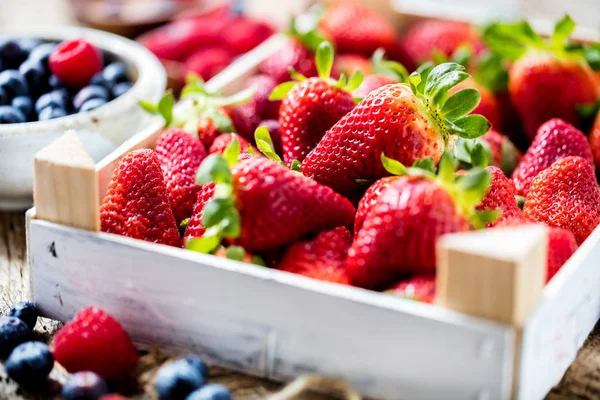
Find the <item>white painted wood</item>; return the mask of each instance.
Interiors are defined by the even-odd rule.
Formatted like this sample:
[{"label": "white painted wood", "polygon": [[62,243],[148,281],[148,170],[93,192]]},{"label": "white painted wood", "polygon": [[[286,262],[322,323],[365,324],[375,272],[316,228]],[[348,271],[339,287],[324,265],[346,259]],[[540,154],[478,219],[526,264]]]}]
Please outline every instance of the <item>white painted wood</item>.
[{"label": "white painted wood", "polygon": [[33,219],[30,212],[28,226],[29,254],[33,269],[35,301],[43,315],[65,321],[84,306],[94,304],[115,315],[140,345],[158,344],[172,350],[193,349],[218,364],[273,379],[284,380],[308,372],[315,372],[348,380],[368,396],[389,399],[509,399],[512,379],[514,331],[510,327],[470,317],[434,306],[355,288],[339,286],[278,271],[109,234],[87,232]]},{"label": "white painted wood", "polygon": [[519,399],[542,399],[550,389],[559,382],[564,373],[574,360],[579,349],[600,317],[600,226],[582,245],[545,288],[544,297],[537,309],[525,325],[523,335]]}]

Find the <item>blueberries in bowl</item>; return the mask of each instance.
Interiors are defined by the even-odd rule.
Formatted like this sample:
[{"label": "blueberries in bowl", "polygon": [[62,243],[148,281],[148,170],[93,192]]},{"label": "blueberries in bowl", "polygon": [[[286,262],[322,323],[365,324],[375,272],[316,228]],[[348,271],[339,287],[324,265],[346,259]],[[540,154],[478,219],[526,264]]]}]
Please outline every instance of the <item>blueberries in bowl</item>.
[{"label": "blueberries in bowl", "polygon": [[57,43],[44,42],[38,39],[22,38],[2,38],[0,42],[0,124],[7,124],[48,120],[95,109],[126,93],[133,85],[129,78],[126,65],[105,54],[83,39],[79,39]]}]

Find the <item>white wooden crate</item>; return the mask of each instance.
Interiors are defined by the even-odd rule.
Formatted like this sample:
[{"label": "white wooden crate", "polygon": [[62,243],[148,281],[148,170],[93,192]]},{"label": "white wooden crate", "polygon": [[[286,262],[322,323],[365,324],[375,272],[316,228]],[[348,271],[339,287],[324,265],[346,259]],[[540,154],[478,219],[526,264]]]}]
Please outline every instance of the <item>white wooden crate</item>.
[{"label": "white wooden crate", "polygon": [[[70,184],[65,187],[37,180],[36,207],[27,213],[28,256],[32,270],[32,294],[42,314],[65,322],[84,306],[97,305],[117,317],[141,348],[156,344],[171,350],[192,349],[216,364],[276,380],[286,380],[310,371],[348,380],[367,396],[389,399],[541,399],[563,374],[600,315],[600,228],[591,236],[546,287],[523,324],[500,323],[443,308],[357,288],[340,286],[265,268],[96,231],[98,206],[119,158],[132,149],[152,147],[162,128],[158,125],[136,135],[97,165],[73,166],[74,154],[58,152],[53,162],[36,164],[36,177],[72,172]],[[259,61],[282,45],[282,37],[275,36],[207,84],[213,90],[231,91],[256,70]],[[506,257],[519,253],[519,246],[493,242]],[[536,232],[516,229],[512,234],[535,241]],[[503,296],[493,303],[498,307],[518,307]],[[485,268],[497,261],[491,251]],[[82,182],[95,190],[81,191]],[[531,283],[514,281],[514,286]],[[494,276],[483,277],[494,282]]]}]

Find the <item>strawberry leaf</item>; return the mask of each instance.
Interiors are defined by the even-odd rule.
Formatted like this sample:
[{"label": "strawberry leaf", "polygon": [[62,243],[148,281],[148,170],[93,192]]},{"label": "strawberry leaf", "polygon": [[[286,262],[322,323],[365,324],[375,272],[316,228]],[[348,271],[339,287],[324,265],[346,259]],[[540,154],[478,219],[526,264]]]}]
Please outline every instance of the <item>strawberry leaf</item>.
[{"label": "strawberry leaf", "polygon": [[489,121],[484,117],[478,114],[473,114],[461,117],[451,122],[446,121],[446,125],[454,124],[450,129],[453,133],[463,138],[472,139],[482,136],[490,129],[491,125]]},{"label": "strawberry leaf", "polygon": [[386,157],[382,152],[381,156],[381,160],[382,164],[386,171],[393,175],[398,176],[402,176],[407,174],[407,168],[400,162],[396,160]]},{"label": "strawberry leaf", "polygon": [[290,166],[290,170],[296,172],[301,172],[300,168],[301,166],[301,165],[300,161],[296,160],[293,160]]},{"label": "strawberry leaf", "polygon": [[307,79],[307,77],[302,74],[301,74],[294,69],[293,67],[289,67],[288,72],[292,79],[297,81],[299,82],[303,81]]},{"label": "strawberry leaf", "polygon": [[220,155],[213,154],[204,159],[199,168],[196,175],[196,183],[200,185],[212,182],[231,184],[232,180],[231,172],[227,161]]},{"label": "strawberry leaf", "polygon": [[252,264],[260,266],[266,267],[266,264],[263,258],[257,255],[256,255],[252,257]]},{"label": "strawberry leaf", "polygon": [[206,204],[203,210],[202,221],[202,225],[207,228],[209,228],[218,224],[228,216],[233,205],[230,198],[214,198]]},{"label": "strawberry leaf", "polygon": [[244,104],[251,100],[257,90],[257,85],[252,86],[234,94],[230,96],[224,97],[218,97],[211,102],[215,105],[218,106],[237,105]]},{"label": "strawberry leaf", "polygon": [[480,93],[475,89],[469,88],[458,91],[447,100],[442,109],[442,115],[451,121],[453,121],[460,117],[469,113],[475,109],[479,103],[481,98]]},{"label": "strawberry leaf", "polygon": [[223,152],[222,156],[226,161],[229,167],[230,168],[237,163],[239,156],[241,152],[241,147],[240,143],[236,134],[233,134],[233,139]]},{"label": "strawberry leaf", "polygon": [[155,115],[159,114],[158,106],[155,104],[148,102],[149,101],[140,100],[138,103],[142,109],[151,114]]},{"label": "strawberry leaf", "polygon": [[435,171],[435,167],[433,159],[429,157],[418,160],[416,160],[411,168],[415,168],[430,172],[430,173],[434,173]]},{"label": "strawberry leaf", "polygon": [[499,55],[489,52],[479,58],[477,64],[477,69],[474,77],[476,81],[486,87],[494,93],[506,91],[508,86],[508,72],[504,65],[502,58]]},{"label": "strawberry leaf", "polygon": [[438,170],[437,174],[439,179],[443,186],[447,186],[452,182],[454,173],[456,168],[456,162],[455,158],[451,155],[450,151],[445,151],[442,156],[438,164]]},{"label": "strawberry leaf", "polygon": [[563,18],[556,23],[551,39],[552,44],[557,48],[564,48],[565,44],[575,28],[576,25],[569,15],[565,15]]},{"label": "strawberry leaf", "polygon": [[173,120],[173,114],[174,98],[172,92],[167,92],[161,99],[158,104],[158,110],[164,119],[167,126],[170,126]]},{"label": "strawberry leaf", "polygon": [[282,100],[286,97],[288,93],[297,83],[296,81],[288,81],[290,82],[286,82],[282,83],[275,87],[269,96],[269,100],[273,101],[278,100]]},{"label": "strawberry leaf", "polygon": [[600,71],[600,43],[596,43],[584,49],[584,56],[586,60],[590,66],[594,71]]},{"label": "strawberry leaf", "polygon": [[227,248],[225,252],[226,258],[233,260],[239,261],[243,261],[246,253],[243,247],[234,245],[232,245]]},{"label": "strawberry leaf", "polygon": [[476,211],[476,214],[479,220],[484,224],[492,223],[496,221],[502,214],[502,210],[482,210],[480,211]]},{"label": "strawberry leaf", "polygon": [[211,235],[209,236],[205,235],[198,238],[193,238],[186,241],[185,245],[186,249],[201,253],[208,254],[214,251],[219,245],[222,239],[219,235]]},{"label": "strawberry leaf", "polygon": [[399,82],[408,82],[408,78],[409,74],[405,67],[401,64],[397,62],[384,59],[385,51],[381,47],[374,52],[371,61],[375,73],[391,77]]},{"label": "strawberry leaf", "polygon": [[331,70],[333,65],[334,55],[334,50],[332,44],[328,41],[324,41],[319,44],[316,53],[315,61],[318,75],[321,79],[326,80],[330,77]]},{"label": "strawberry leaf", "polygon": [[256,129],[255,134],[255,141],[258,148],[261,152],[270,159],[280,164],[284,165],[284,163],[276,152],[269,132],[267,126],[261,126]]},{"label": "strawberry leaf", "polygon": [[347,92],[351,92],[355,90],[359,87],[363,80],[363,75],[359,70],[355,70],[349,78],[347,84],[345,85],[345,89]]}]

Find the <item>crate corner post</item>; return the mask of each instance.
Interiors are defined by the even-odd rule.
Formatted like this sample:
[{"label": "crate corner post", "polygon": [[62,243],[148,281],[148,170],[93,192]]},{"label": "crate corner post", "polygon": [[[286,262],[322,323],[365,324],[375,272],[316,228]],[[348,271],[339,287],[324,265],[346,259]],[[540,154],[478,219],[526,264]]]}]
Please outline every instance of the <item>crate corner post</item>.
[{"label": "crate corner post", "polygon": [[36,211],[36,218],[91,231],[99,231],[99,218],[98,214],[99,204],[97,175],[94,162],[84,148],[76,132],[72,130],[62,135],[35,155],[34,164],[34,203]]},{"label": "crate corner post", "polygon": [[437,255],[437,303],[447,308],[478,317],[488,319],[512,327],[515,332],[514,355],[511,398],[517,398],[520,369],[522,330],[525,322],[541,301],[546,278],[546,271],[548,240],[548,230],[545,226],[529,224],[524,226],[454,234],[446,236],[438,242]]}]

